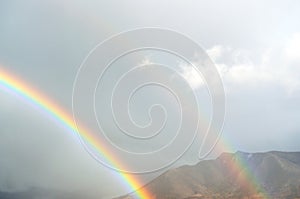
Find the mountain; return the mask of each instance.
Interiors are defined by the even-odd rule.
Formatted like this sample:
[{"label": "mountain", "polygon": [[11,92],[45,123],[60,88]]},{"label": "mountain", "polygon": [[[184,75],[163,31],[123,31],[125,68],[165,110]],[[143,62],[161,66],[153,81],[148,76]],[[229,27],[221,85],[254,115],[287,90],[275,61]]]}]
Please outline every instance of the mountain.
[{"label": "mountain", "polygon": [[61,191],[55,190],[51,190],[40,188],[35,188],[35,187],[28,190],[21,191],[15,192],[6,192],[0,191],[0,199],[78,199],[87,198],[85,197],[79,196],[78,194],[74,194],[68,193]]},{"label": "mountain", "polygon": [[[184,166],[170,170],[161,175],[142,188],[147,190],[151,194],[153,199],[189,199],[212,198],[272,198],[300,198],[300,152],[283,152],[273,151],[264,153],[247,153],[243,152],[229,153],[224,153],[214,160],[204,160],[193,166]],[[118,199],[129,199],[134,198],[134,193],[120,198]]]}]

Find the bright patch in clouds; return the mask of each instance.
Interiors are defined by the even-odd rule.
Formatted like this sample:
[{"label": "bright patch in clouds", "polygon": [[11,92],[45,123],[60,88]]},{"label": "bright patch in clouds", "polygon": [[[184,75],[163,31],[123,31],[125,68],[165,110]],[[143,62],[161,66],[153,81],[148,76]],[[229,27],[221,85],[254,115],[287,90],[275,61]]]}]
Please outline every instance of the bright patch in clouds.
[{"label": "bright patch in clouds", "polygon": [[299,90],[300,86],[300,69],[299,65],[300,61],[300,33],[296,33],[289,38],[284,45],[276,48],[266,48],[255,61],[250,58],[255,53],[244,49],[233,49],[230,47],[219,45],[214,46],[206,51],[208,54],[215,63],[227,87],[231,85],[248,86],[260,86],[264,85],[275,86],[279,86],[283,88],[290,94]]},{"label": "bright patch in clouds", "polygon": [[139,65],[145,66],[153,64],[153,63],[150,59],[149,57],[144,57],[144,58]]},{"label": "bright patch in clouds", "polygon": [[200,72],[191,65],[183,64],[180,65],[182,71],[181,72],[182,77],[185,79],[192,89],[197,89],[203,85],[204,84],[203,79]]},{"label": "bright patch in clouds", "polygon": [[284,51],[285,55],[288,60],[288,61],[292,62],[297,61],[299,64],[300,62],[300,33],[295,33],[297,34],[292,35],[290,39],[288,39],[288,40],[285,47]]}]

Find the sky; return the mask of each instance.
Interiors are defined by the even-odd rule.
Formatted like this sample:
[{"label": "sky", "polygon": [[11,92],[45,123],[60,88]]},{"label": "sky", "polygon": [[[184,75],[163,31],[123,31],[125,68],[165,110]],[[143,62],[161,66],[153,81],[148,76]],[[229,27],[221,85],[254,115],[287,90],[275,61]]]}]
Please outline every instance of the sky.
[{"label": "sky", "polygon": [[[300,6],[298,1],[239,1],[235,0],[221,1],[181,1],[177,0],[169,1],[110,1],[78,0],[14,1],[0,1],[0,67],[14,74],[46,95],[66,110],[72,114],[72,98],[73,84],[80,65],[91,50],[98,44],[111,36],[124,31],[146,27],[156,27],[170,29],[187,36],[199,44],[215,64],[223,81],[226,99],[226,117],[222,133],[221,140],[210,157],[214,157],[224,151],[237,151],[258,152],[274,150],[289,151],[300,151],[300,110],[299,106],[300,94]],[[25,190],[32,187],[65,190],[71,192],[83,192],[107,198],[126,193],[127,189],[112,170],[100,164],[79,144],[78,139],[28,105],[4,90],[0,90],[0,190],[7,191]],[[142,142],[124,142],[125,138],[112,133],[108,135],[116,143],[127,149],[146,152],[154,147],[162,146],[176,128],[177,113],[176,100],[169,94],[153,87],[134,96],[136,106],[132,106],[132,117],[140,125],[147,125],[151,118],[144,107],[148,107],[161,97],[170,119],[166,124],[165,135],[155,141],[155,145]],[[133,62],[137,64],[149,64],[153,62],[174,65],[193,90],[197,90],[198,105],[209,119],[212,109],[212,105],[209,100],[209,96],[202,79],[177,58],[161,53],[146,51],[142,54],[137,53],[130,59],[119,61],[125,65]],[[200,142],[196,140],[191,147],[175,165],[193,164],[200,160],[197,156]],[[158,71],[162,77],[166,75],[171,76],[167,82],[181,85],[167,69]],[[154,125],[161,125],[161,110],[153,109]],[[109,131],[118,129],[112,127],[108,117],[101,117]],[[124,71],[120,69],[112,69],[107,81]],[[145,183],[161,172],[141,176]],[[156,75],[155,68],[146,70],[149,77]],[[99,113],[106,106],[100,102],[96,106]],[[95,98],[102,99],[108,95],[98,92]],[[135,81],[143,80],[138,74],[146,71],[139,71]],[[185,96],[188,100],[193,99],[190,93]],[[171,155],[167,153],[159,158],[165,158]],[[102,115],[108,115],[109,110],[105,110]],[[118,103],[122,103],[122,91]],[[112,84],[105,91],[111,91]],[[150,93],[150,97],[142,97]],[[85,111],[83,106],[79,111]]]}]

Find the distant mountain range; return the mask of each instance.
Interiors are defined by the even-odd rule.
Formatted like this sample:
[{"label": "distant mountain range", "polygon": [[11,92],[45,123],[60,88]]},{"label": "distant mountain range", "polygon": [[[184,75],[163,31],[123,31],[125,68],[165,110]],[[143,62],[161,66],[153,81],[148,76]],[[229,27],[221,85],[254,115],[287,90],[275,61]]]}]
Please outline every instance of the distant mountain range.
[{"label": "distant mountain range", "polygon": [[[220,199],[228,198],[233,199],[239,198],[244,199],[277,198],[293,199],[297,198],[300,199],[300,152],[280,152],[274,151],[263,153],[247,153],[243,152],[229,153],[224,153],[214,160],[204,160],[193,166],[182,166],[178,168],[170,170],[161,175],[142,188],[148,190],[146,191],[152,194],[152,199]],[[88,198],[82,192],[81,195],[71,193],[65,193],[61,191],[48,190],[37,188],[33,188],[29,190],[21,192],[0,192],[0,199],[83,199]],[[119,197],[118,199],[135,199],[134,193],[126,196]]]},{"label": "distant mountain range", "polygon": [[0,199],[82,199],[86,197],[79,196],[78,194],[73,194],[61,191],[55,190],[48,190],[41,188],[31,188],[31,189],[23,191],[15,192],[6,192],[0,191]]},{"label": "distant mountain range", "polygon": [[[153,199],[185,199],[220,198],[246,198],[250,199],[269,198],[285,198],[289,199],[300,198],[300,152],[281,152],[274,151],[263,153],[247,153],[243,152],[229,153],[224,153],[214,160],[208,160],[202,161],[195,165],[191,166],[183,166],[166,172],[152,181],[141,189],[147,189],[152,195]],[[123,196],[118,199],[129,199],[134,198],[134,194]]]}]

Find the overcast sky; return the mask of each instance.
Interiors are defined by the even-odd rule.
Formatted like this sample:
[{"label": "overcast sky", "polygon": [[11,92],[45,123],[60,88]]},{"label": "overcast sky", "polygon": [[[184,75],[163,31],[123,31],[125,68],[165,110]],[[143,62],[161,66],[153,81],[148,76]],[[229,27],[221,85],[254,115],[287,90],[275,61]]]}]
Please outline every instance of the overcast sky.
[{"label": "overcast sky", "polygon": [[[220,142],[213,155],[225,150],[254,152],[274,150],[291,151],[300,151],[300,127],[300,1],[240,1],[236,0],[224,1],[162,1],[116,1],[50,0],[44,1],[30,0],[28,1],[0,1],[0,67],[18,76],[48,96],[71,113],[72,88],[76,73],[83,60],[94,46],[110,36],[133,28],[150,27],[158,27],[171,29],[188,36],[201,45],[216,65],[224,83],[226,98],[226,118],[221,142],[227,142],[227,146]],[[114,172],[95,161],[83,148],[75,137],[31,107],[6,91],[0,89],[0,190],[21,190],[33,187],[41,187],[71,191],[82,191],[107,198],[117,194],[125,193],[127,189]],[[197,141],[178,164],[191,164],[197,161],[198,142]],[[191,71],[186,71],[182,68],[182,74],[194,88],[202,85]],[[160,92],[153,96],[144,100],[138,107],[152,102]],[[150,63],[156,56],[152,54],[141,62]],[[116,142],[121,137],[114,137]],[[169,101],[166,95],[165,104]],[[204,99],[202,103],[208,103]]]}]

